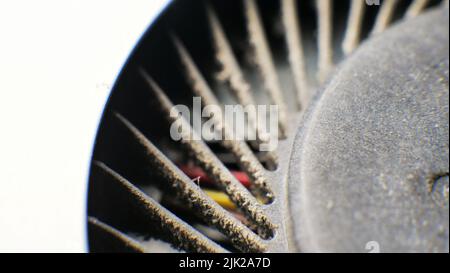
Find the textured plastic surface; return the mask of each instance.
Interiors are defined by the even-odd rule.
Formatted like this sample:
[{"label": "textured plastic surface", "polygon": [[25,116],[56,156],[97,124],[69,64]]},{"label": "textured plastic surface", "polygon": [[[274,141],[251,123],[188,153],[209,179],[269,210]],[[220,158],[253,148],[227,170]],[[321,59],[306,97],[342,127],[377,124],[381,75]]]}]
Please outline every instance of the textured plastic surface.
[{"label": "textured plastic surface", "polygon": [[345,62],[307,113],[294,145],[294,151],[290,167],[290,204],[297,245],[303,252],[367,252],[366,247],[377,246],[381,252],[449,252],[448,170],[449,166],[449,50],[448,41],[449,25],[447,8],[430,12],[394,27],[363,45]]}]

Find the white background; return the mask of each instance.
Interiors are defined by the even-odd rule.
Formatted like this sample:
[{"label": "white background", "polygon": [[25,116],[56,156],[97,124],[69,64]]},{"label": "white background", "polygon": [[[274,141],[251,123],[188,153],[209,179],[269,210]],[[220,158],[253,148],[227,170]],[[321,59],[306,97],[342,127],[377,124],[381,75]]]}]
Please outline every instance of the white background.
[{"label": "white background", "polygon": [[114,1],[110,0],[72,1],[67,0],[21,1],[0,0],[0,252],[18,251],[23,252],[75,252],[86,251],[86,226],[85,222],[87,175],[89,162],[96,130],[103,107],[115,78],[136,42],[167,0]]}]

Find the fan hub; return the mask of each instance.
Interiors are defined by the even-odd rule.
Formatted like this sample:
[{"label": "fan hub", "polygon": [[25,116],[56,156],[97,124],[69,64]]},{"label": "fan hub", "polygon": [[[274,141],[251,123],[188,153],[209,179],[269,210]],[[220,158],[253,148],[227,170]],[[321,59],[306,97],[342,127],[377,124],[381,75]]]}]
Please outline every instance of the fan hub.
[{"label": "fan hub", "polygon": [[448,187],[449,149],[449,101],[448,84],[449,58],[448,36],[441,33],[448,33],[448,9],[434,11],[414,20],[407,21],[368,42],[343,64],[306,115],[295,141],[290,170],[290,202],[297,244],[303,251],[326,252],[365,252],[367,247],[375,243],[384,252],[413,252],[448,251],[449,225]]}]

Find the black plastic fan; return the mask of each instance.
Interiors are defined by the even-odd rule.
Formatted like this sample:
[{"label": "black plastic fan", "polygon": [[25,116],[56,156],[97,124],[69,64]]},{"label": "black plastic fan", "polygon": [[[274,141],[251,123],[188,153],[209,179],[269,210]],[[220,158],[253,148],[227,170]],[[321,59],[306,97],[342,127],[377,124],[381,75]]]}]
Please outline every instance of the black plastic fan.
[{"label": "black plastic fan", "polygon": [[[147,31],[129,58],[114,87],[104,113],[96,140],[91,169],[88,206],[89,244],[91,252],[167,252],[178,251],[201,252],[365,252],[373,249],[388,252],[440,252],[449,250],[448,162],[448,2],[427,0],[383,0],[378,7],[374,1],[227,0],[218,1],[178,0],[172,2]],[[182,104],[192,108],[194,96],[201,97],[203,105],[277,105],[279,110],[279,139],[276,151],[260,151],[261,144],[267,141],[256,118],[248,115],[248,125],[257,137],[252,140],[201,141],[184,138],[175,142],[170,136],[170,125],[179,120],[191,131],[193,121],[170,116],[173,105]],[[227,123],[215,118],[215,123],[226,136],[232,130]]]}]

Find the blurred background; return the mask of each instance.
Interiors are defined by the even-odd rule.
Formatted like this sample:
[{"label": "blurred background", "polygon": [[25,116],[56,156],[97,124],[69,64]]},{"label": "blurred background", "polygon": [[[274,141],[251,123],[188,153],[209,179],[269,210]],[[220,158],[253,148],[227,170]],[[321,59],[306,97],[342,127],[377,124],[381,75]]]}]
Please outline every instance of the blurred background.
[{"label": "blurred background", "polygon": [[116,77],[130,52],[143,32],[165,5],[168,0],[146,0],[124,1],[101,0],[93,1],[81,0],[7,1],[1,0],[0,6],[0,252],[82,252],[87,250],[85,237],[86,195],[88,168],[96,130],[105,102]]}]

